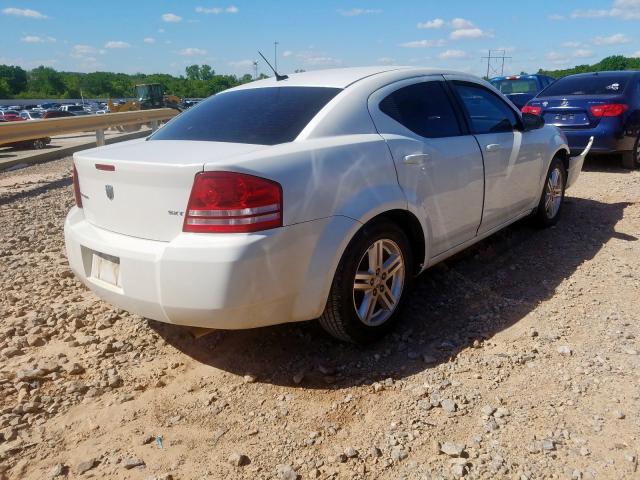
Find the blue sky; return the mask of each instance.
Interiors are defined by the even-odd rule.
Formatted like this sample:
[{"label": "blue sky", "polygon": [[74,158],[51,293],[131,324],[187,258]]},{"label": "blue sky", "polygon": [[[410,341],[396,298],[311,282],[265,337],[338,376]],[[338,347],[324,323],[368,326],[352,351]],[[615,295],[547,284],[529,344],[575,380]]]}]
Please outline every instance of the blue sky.
[{"label": "blue sky", "polygon": [[[504,49],[512,59],[506,60],[505,73],[564,67],[593,62],[613,53],[640,57],[640,0],[539,0],[532,2],[493,0],[407,0],[385,1],[215,0],[148,0],[95,2],[84,0],[0,0],[0,23],[2,35],[0,62],[31,68],[43,64],[60,70],[183,73],[185,65],[208,62],[218,73],[250,74],[259,48],[271,59],[274,54],[274,41],[278,41],[278,66],[284,71],[379,64],[417,65],[449,68],[479,74],[485,74],[487,49]],[[262,61],[259,71],[267,71]]]}]

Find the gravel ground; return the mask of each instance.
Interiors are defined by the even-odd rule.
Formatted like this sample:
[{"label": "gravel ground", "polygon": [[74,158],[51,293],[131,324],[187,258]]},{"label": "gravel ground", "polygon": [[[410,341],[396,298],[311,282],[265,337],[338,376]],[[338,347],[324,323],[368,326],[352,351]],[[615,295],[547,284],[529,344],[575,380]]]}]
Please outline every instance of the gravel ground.
[{"label": "gravel ground", "polygon": [[333,342],[313,322],[247,331],[213,333],[195,340],[185,329],[150,321],[107,306],[77,282],[68,269],[63,246],[63,219],[72,202],[69,158],[12,172],[0,173],[0,479],[94,478],[137,479],[229,479],[386,478],[390,479],[509,478],[613,479],[639,478],[640,425],[639,350],[640,173],[611,168],[606,160],[590,161],[568,198],[560,224],[542,232],[522,221],[420,276],[398,332],[384,341],[365,349]]}]

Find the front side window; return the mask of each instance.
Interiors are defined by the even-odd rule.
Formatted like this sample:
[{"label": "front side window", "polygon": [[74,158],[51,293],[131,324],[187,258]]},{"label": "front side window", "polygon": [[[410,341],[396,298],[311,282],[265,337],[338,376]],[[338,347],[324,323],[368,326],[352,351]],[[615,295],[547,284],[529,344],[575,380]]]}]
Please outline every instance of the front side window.
[{"label": "front side window", "polygon": [[342,90],[337,88],[315,87],[265,87],[244,89],[220,93],[205,100],[181,114],[150,137],[149,140],[185,140],[274,145],[293,141],[324,106]]},{"label": "front side window", "polygon": [[518,125],[518,118],[514,111],[503,101],[496,95],[483,87],[466,83],[454,82],[455,88],[462,102],[470,120],[471,126],[473,133],[478,134],[509,132],[513,131]]},{"label": "front side window", "polygon": [[461,131],[454,111],[442,83],[438,81],[431,81],[418,83],[401,88],[392,93],[380,102],[379,108],[384,113],[413,132],[423,137],[432,138],[450,137],[460,135]]}]

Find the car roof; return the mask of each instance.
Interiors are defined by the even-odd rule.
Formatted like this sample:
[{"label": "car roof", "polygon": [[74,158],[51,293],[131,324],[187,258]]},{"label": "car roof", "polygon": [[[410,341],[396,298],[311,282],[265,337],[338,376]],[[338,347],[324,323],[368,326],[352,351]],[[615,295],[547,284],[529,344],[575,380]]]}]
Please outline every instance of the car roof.
[{"label": "car roof", "polygon": [[596,76],[611,77],[632,76],[640,75],[640,71],[634,70],[621,70],[619,71],[606,71],[594,72],[582,73],[570,75],[563,78],[574,77],[583,77]]},{"label": "car roof", "polygon": [[273,77],[248,83],[233,89],[256,88],[266,87],[299,86],[341,88],[345,88],[352,84],[369,77],[386,73],[404,71],[409,76],[414,73],[417,75],[434,74],[461,74],[458,72],[440,69],[399,66],[371,66],[369,67],[360,67],[338,68],[312,71],[290,74],[286,80],[278,81]]},{"label": "car roof", "polygon": [[546,75],[538,74],[520,74],[516,75],[511,75],[499,76],[491,78],[490,81],[509,80],[524,78],[547,77]]}]

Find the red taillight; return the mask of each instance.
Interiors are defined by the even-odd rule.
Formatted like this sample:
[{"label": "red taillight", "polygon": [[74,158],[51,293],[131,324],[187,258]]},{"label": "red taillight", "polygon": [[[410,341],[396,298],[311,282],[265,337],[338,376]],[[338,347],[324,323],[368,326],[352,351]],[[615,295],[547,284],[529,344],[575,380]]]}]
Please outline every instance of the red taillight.
[{"label": "red taillight", "polygon": [[542,111],[542,107],[526,105],[522,108],[522,113],[527,113],[535,115],[540,115]]},{"label": "red taillight", "polygon": [[590,108],[591,114],[595,117],[614,117],[622,115],[628,108],[628,104],[604,104],[602,105],[592,105]]},{"label": "red taillight", "polygon": [[77,207],[82,208],[82,200],[80,191],[79,180],[77,170],[74,163],[73,167],[73,171],[72,175],[73,179],[73,186],[74,194],[76,205]]},{"label": "red taillight", "polygon": [[185,217],[183,232],[212,233],[252,232],[274,228],[282,226],[282,190],[280,185],[273,181],[245,174],[229,172],[204,172],[196,174]]}]

